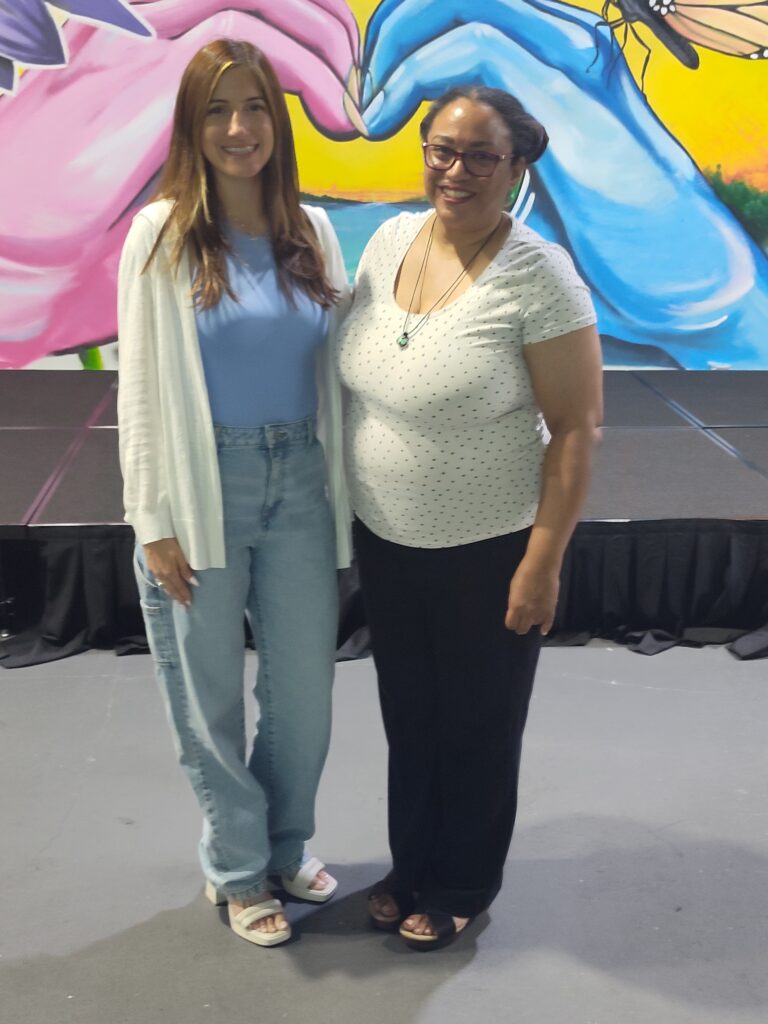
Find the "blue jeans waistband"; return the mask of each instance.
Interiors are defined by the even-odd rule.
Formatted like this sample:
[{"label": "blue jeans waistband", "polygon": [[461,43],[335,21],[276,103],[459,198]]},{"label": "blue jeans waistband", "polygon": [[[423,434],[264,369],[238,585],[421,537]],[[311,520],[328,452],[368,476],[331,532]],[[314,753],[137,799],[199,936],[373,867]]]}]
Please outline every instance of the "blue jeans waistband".
[{"label": "blue jeans waistband", "polygon": [[300,420],[284,423],[271,424],[255,427],[242,427],[214,424],[215,439],[218,449],[230,447],[249,447],[269,449],[279,446],[305,446],[314,442],[316,435],[316,420],[313,415]]}]

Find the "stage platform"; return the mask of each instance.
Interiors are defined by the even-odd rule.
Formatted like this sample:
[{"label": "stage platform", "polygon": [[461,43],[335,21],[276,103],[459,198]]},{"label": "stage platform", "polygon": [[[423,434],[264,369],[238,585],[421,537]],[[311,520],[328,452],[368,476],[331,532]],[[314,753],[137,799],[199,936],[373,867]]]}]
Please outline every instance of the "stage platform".
[{"label": "stage platform", "polygon": [[[565,563],[561,604],[552,643],[580,643],[601,635],[650,654],[676,643],[728,642],[741,658],[768,653],[768,371],[606,371],[606,423],[591,493]],[[122,523],[121,482],[117,452],[116,375],[109,371],[38,371],[0,371],[0,644],[0,664],[9,667],[50,660],[97,646],[127,652],[143,648],[143,632],[131,567],[132,531]],[[340,657],[353,657],[365,651],[366,637],[353,571],[344,578]]]}]

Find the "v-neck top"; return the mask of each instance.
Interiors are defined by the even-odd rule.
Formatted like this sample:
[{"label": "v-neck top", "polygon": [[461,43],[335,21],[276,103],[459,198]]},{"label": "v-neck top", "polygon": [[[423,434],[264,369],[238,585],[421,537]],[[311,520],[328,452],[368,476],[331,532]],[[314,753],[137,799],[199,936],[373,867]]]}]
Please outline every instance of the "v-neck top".
[{"label": "v-neck top", "polygon": [[[466,544],[522,529],[533,524],[539,497],[541,468],[548,439],[524,357],[524,346],[557,337],[596,322],[590,294],[566,251],[515,220],[500,250],[465,292],[429,316],[404,348],[399,345],[406,315],[394,298],[394,280],[407,251],[428,218],[428,213],[402,213],[381,226],[367,245],[358,268],[353,306],[340,332],[336,348],[337,366],[348,395],[345,423],[345,455],[352,505],[359,518],[379,537],[407,546],[437,548]],[[409,330],[422,318],[411,314]]]}]

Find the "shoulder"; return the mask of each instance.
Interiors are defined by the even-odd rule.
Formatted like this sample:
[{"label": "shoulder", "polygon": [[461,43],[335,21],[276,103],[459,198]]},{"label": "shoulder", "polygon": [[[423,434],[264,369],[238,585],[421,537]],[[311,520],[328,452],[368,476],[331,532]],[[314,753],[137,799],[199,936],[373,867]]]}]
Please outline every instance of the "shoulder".
[{"label": "shoulder", "polygon": [[312,223],[323,226],[330,224],[330,219],[326,211],[323,207],[301,203],[300,208],[308,217]]},{"label": "shoulder", "polygon": [[172,201],[168,199],[162,199],[153,202],[138,210],[134,216],[126,238],[126,248],[149,249],[154,245],[161,230],[167,220],[172,208]]},{"label": "shoulder", "polygon": [[577,271],[572,257],[564,247],[557,243],[547,240],[525,224],[515,221],[509,237],[504,247],[505,257],[502,267],[513,276],[523,280],[527,279],[532,285],[560,285],[565,288],[574,286],[586,287]]},{"label": "shoulder", "polygon": [[173,206],[172,200],[168,199],[159,199],[148,204],[139,210],[134,217],[134,223],[137,223],[145,229],[154,229],[155,233],[158,233],[167,220]]},{"label": "shoulder", "polygon": [[378,238],[390,240],[396,244],[404,238],[413,239],[432,212],[431,210],[403,211],[385,221],[374,234],[371,240]]},{"label": "shoulder", "polygon": [[317,206],[301,203],[300,207],[309,220],[322,246],[325,248],[330,240],[336,240],[336,234],[329,216],[325,208]]},{"label": "shoulder", "polygon": [[394,216],[387,219],[375,230],[365,247],[364,254],[367,258],[379,256],[389,253],[394,254],[399,253],[403,244],[412,241],[425,221],[431,215],[431,210],[426,211],[402,211]]}]

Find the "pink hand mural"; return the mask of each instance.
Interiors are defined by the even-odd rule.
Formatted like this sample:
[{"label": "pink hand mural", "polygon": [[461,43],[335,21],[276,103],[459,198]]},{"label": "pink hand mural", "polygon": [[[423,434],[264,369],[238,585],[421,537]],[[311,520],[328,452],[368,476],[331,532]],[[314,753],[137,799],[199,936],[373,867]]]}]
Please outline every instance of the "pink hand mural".
[{"label": "pink hand mural", "polygon": [[0,304],[0,368],[19,368],[47,354],[112,339],[116,330],[115,301],[117,262],[134,209],[143,202],[167,152],[175,90],[183,70],[194,53],[209,40],[224,36],[247,39],[262,49],[273,63],[284,89],[299,96],[312,122],[330,138],[356,137],[361,126],[356,110],[359,97],[359,38],[356,20],[343,0],[242,0],[235,11],[223,0],[151,0],[136,7],[158,38],[145,39],[71,21],[62,30],[69,53],[69,66],[57,71],[29,70],[20,80],[16,95],[0,98],[0,137],[13,140],[13,149],[24,157],[3,161],[0,186],[0,272],[3,294]]}]

